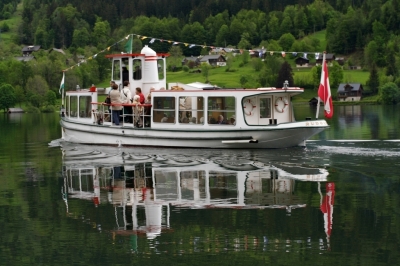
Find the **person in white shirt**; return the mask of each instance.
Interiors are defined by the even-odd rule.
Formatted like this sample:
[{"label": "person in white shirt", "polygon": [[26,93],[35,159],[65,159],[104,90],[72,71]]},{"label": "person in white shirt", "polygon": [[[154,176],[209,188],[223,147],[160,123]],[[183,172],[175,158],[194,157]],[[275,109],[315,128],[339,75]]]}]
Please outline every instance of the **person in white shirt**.
[{"label": "person in white shirt", "polygon": [[[121,102],[124,104],[131,104],[132,102],[132,95],[129,86],[129,81],[125,80],[127,81],[124,81],[124,86],[121,92]],[[130,106],[124,106],[123,111],[124,109],[124,122],[131,123],[133,122],[132,113],[132,107]]]}]

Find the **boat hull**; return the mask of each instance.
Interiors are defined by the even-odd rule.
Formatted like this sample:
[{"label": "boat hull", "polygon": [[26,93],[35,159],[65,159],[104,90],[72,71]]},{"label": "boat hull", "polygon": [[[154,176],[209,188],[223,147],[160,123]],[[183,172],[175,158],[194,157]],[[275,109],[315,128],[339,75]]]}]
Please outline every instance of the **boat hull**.
[{"label": "boat hull", "polygon": [[131,126],[126,126],[116,127],[92,124],[76,121],[70,121],[67,119],[61,119],[62,134],[62,138],[66,141],[74,143],[102,145],[135,146],[172,147],[201,148],[252,148],[256,149],[265,148],[284,148],[298,146],[305,146],[305,141],[329,127],[325,120],[320,120],[286,123],[270,126],[261,126],[244,128],[216,129],[210,128],[199,130],[190,128],[168,129],[140,128],[134,128]]}]

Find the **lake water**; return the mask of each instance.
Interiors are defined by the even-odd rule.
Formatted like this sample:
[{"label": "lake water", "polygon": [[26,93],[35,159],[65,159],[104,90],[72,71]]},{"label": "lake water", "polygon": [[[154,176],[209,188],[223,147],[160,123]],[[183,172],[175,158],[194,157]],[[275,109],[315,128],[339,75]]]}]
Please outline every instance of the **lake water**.
[{"label": "lake water", "polygon": [[[277,265],[400,265],[400,106],[335,106],[335,117],[327,122],[332,126],[308,142],[307,147],[276,150],[229,150],[103,147],[60,143],[60,130],[58,114],[0,114],[0,265]],[[315,109],[307,106],[295,106],[296,118],[314,116]]]}]

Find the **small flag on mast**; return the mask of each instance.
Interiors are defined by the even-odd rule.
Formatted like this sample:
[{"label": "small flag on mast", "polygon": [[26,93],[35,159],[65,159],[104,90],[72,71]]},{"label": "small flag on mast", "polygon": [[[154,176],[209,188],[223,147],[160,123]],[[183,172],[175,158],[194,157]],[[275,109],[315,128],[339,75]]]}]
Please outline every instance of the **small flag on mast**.
[{"label": "small flag on mast", "polygon": [[132,35],[129,35],[129,37],[127,43],[126,42],[124,49],[125,47],[125,52],[128,53],[130,53],[131,55],[132,51],[132,43],[133,39]]},{"label": "small flag on mast", "polygon": [[62,80],[60,84],[59,93],[62,94],[62,92],[64,89],[65,76],[65,72],[63,72],[63,75]]}]

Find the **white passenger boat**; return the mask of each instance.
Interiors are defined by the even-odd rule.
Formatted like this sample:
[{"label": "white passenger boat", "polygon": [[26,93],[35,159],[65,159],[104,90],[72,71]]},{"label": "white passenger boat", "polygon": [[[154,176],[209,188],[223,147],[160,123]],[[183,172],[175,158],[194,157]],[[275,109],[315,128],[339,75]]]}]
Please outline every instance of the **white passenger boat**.
[{"label": "white passenger boat", "polygon": [[[329,127],[326,120],[306,118],[302,121],[296,121],[293,111],[292,97],[303,92],[303,88],[285,86],[281,88],[229,89],[218,88],[208,84],[196,83],[189,84],[173,83],[167,87],[166,78],[166,64],[165,60],[168,54],[158,54],[146,45],[139,54],[116,54],[106,56],[112,60],[112,73],[111,77],[121,88],[125,77],[130,83],[130,90],[134,96],[136,87],[140,87],[146,97],[151,91],[151,100],[148,104],[129,105],[137,111],[133,120],[141,123],[129,123],[123,122],[118,126],[113,126],[113,121],[109,121],[108,106],[100,102],[98,97],[109,93],[110,88],[93,88],[85,90],[65,91],[65,107],[61,112],[62,139],[69,142],[102,145],[145,146],[218,148],[281,148],[297,146],[304,146],[309,138]],[[123,65],[129,69],[127,74],[123,74]],[[121,120],[129,114],[122,113]]]}]

